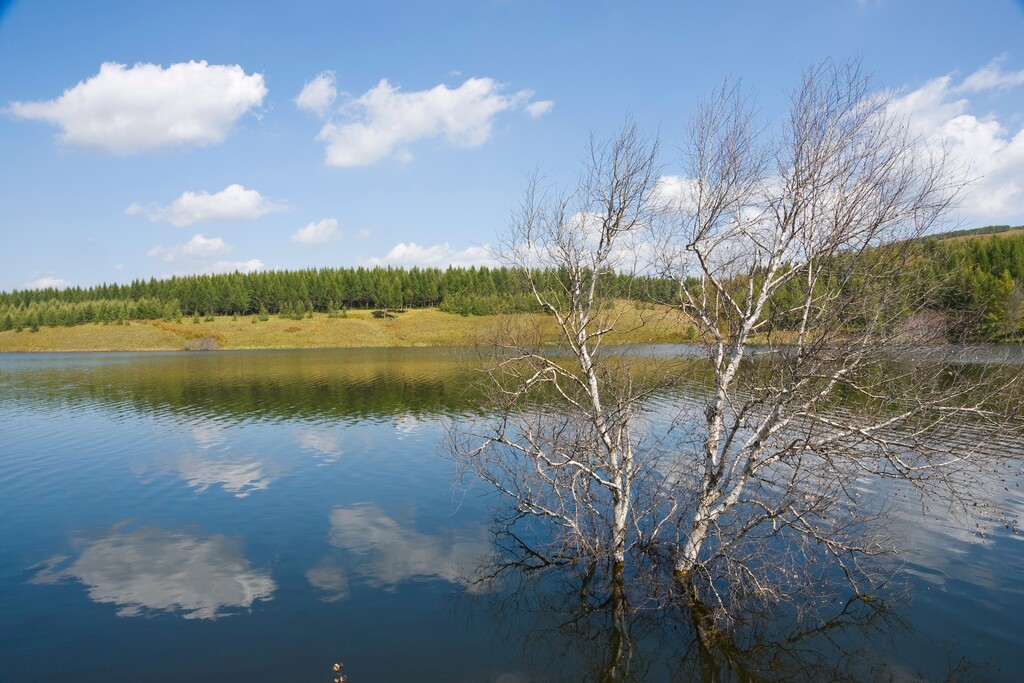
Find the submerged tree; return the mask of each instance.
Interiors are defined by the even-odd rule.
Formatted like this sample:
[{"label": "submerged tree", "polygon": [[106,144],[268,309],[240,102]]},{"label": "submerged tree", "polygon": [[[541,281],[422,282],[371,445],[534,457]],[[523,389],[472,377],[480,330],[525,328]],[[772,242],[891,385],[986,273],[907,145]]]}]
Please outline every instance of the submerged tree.
[{"label": "submerged tree", "polygon": [[653,219],[653,197],[657,181],[656,146],[645,140],[632,123],[608,144],[591,143],[588,169],[574,192],[549,198],[535,178],[503,246],[503,260],[523,274],[539,307],[553,318],[558,328],[560,345],[556,353],[543,345],[543,330],[508,324],[498,334],[499,358],[489,375],[489,393],[500,417],[493,421],[484,420],[453,431],[454,449],[474,471],[517,502],[516,515],[539,515],[552,521],[559,530],[556,558],[608,557],[621,571],[640,512],[633,481],[653,464],[637,457],[640,444],[631,428],[648,389],[630,378],[627,366],[610,363],[602,343],[605,336],[621,328],[621,311],[612,305],[611,275],[635,269],[635,259],[623,247]]},{"label": "submerged tree", "polygon": [[[668,559],[686,595],[701,613],[726,614],[744,598],[770,602],[800,589],[800,578],[822,579],[821,559],[862,591],[862,558],[893,550],[868,532],[886,513],[859,497],[862,481],[879,477],[895,479],[924,494],[970,497],[962,478],[979,441],[963,438],[963,430],[1005,429],[996,397],[1013,400],[1003,384],[1017,382],[1020,374],[954,364],[938,347],[922,353],[921,343],[939,339],[947,329],[924,305],[930,299],[913,276],[919,238],[943,219],[963,184],[942,153],[919,145],[885,95],[874,92],[855,66],[827,63],[809,70],[793,96],[788,120],[776,128],[761,128],[740,90],[727,87],[701,105],[686,133],[683,178],[658,180],[655,148],[630,124],[607,145],[593,145],[578,189],[552,199],[534,182],[504,244],[505,262],[526,272],[533,294],[562,334],[559,348],[546,348],[525,328],[503,330],[500,354],[488,376],[497,416],[470,421],[453,428],[453,446],[473,471],[510,496],[517,506],[507,526],[539,515],[555,522],[557,551],[533,555],[539,563],[598,556],[620,571],[632,549]],[[628,320],[607,283],[640,271],[674,279],[678,290],[667,304],[682,330],[696,324],[705,353],[696,374],[703,386],[685,402],[672,426],[657,430],[646,416],[656,379],[603,343]]]},{"label": "submerged tree", "polygon": [[957,434],[973,422],[997,428],[999,383],[1016,379],[952,364],[948,346],[923,353],[922,345],[942,340],[945,327],[924,307],[926,285],[914,277],[920,237],[943,219],[963,183],[940,150],[930,150],[914,139],[886,96],[875,94],[855,66],[827,63],[808,71],[792,98],[789,119],[776,137],[763,134],[746,101],[736,89],[725,89],[702,105],[693,119],[684,151],[685,181],[672,217],[656,227],[655,253],[662,273],[677,280],[679,306],[698,326],[708,357],[711,380],[706,399],[685,423],[700,426],[676,462],[680,481],[675,495],[686,503],[674,549],[674,568],[681,580],[699,581],[703,596],[725,609],[740,596],[771,600],[797,588],[779,577],[802,573],[807,563],[826,556],[860,590],[864,557],[894,550],[871,533],[887,512],[861,497],[859,483],[877,476],[902,480],[918,492],[962,495],[966,468],[977,445]]}]

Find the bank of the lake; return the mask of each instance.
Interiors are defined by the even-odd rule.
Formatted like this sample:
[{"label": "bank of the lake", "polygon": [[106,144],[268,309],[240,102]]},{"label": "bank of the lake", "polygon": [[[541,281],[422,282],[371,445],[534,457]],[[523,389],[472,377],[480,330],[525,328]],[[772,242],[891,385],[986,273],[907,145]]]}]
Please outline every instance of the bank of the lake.
[{"label": "bank of the lake", "polygon": [[[383,348],[388,347],[470,346],[488,343],[507,326],[536,331],[549,342],[557,341],[557,330],[551,317],[540,314],[520,314],[509,316],[462,316],[433,309],[412,309],[381,318],[366,310],[349,311],[344,318],[318,314],[298,319],[275,316],[227,316],[204,319],[185,318],[179,321],[131,321],[120,324],[88,324],[69,327],[46,327],[0,332],[0,352],[172,351],[205,345],[223,349]],[[609,335],[612,343],[670,343],[683,341],[689,325],[672,311],[623,305],[618,328],[626,331]]]}]

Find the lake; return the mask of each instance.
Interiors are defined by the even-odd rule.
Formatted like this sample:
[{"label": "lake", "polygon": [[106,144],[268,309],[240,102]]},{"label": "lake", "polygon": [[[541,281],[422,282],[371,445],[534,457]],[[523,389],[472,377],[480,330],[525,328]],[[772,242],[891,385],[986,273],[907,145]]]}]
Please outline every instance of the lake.
[{"label": "lake", "polygon": [[[455,466],[443,449],[444,423],[480,409],[471,356],[455,350],[398,349],[141,354],[0,355],[0,678],[4,681],[331,681],[333,663],[343,662],[350,681],[546,681],[598,679],[610,652],[624,636],[609,616],[560,597],[559,578],[480,581],[480,567],[494,552],[489,525],[498,499],[484,486],[457,486]],[[1013,438],[992,442],[992,475],[977,495],[993,507],[971,518],[909,503],[899,508],[903,557],[888,602],[890,611],[864,629],[844,629],[779,649],[778,677],[920,680],[1020,680],[1024,657],[1024,544],[1014,522],[1024,508],[1020,485],[1023,445]],[[686,680],[707,667],[686,628],[668,615],[641,610],[631,618],[630,648],[636,680]],[[868,482],[865,489],[886,496],[887,488]],[[661,346],[658,355],[690,352]],[[663,397],[659,405],[669,410],[674,397]]]}]

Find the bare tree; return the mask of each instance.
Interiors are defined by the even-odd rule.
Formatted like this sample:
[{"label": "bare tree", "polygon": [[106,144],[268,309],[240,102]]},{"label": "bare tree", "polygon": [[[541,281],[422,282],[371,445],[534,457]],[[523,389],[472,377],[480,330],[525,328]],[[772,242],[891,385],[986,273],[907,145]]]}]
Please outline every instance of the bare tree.
[{"label": "bare tree", "polygon": [[[772,601],[797,591],[825,558],[860,592],[869,573],[862,559],[895,549],[884,537],[867,533],[888,513],[859,493],[865,479],[892,478],[923,494],[970,497],[963,478],[980,441],[963,436],[1006,427],[999,418],[1009,412],[995,401],[1020,374],[956,364],[938,348],[923,353],[913,322],[925,314],[921,283],[914,279],[915,240],[944,218],[963,184],[941,150],[929,150],[912,137],[886,95],[873,91],[856,66],[827,63],[809,70],[793,95],[788,121],[775,128],[762,128],[740,89],[727,87],[701,104],[686,134],[680,195],[665,211],[668,183],[659,181],[655,144],[646,143],[632,124],[606,145],[591,144],[585,172],[574,193],[551,197],[534,180],[504,244],[504,261],[520,268],[540,306],[552,317],[561,337],[558,348],[543,347],[541,335],[509,324],[487,380],[496,412],[453,427],[451,444],[470,469],[516,502],[508,527],[525,518],[546,517],[558,528],[556,552],[532,556],[538,563],[606,556],[620,573],[631,549],[648,551],[646,557],[668,557],[695,615],[724,614],[741,599]],[[682,405],[673,427],[657,429],[648,417],[655,381],[602,342],[625,325],[619,274],[642,272],[674,280],[675,296],[665,303],[697,328],[706,355],[697,375],[704,382]]]},{"label": "bare tree", "polygon": [[535,176],[503,245],[503,261],[521,271],[539,305],[556,323],[560,342],[557,349],[545,348],[540,330],[507,325],[498,336],[499,355],[486,382],[498,417],[460,426],[453,434],[455,449],[474,472],[513,498],[518,515],[539,515],[552,520],[559,529],[557,558],[608,557],[621,569],[640,513],[632,482],[649,463],[639,459],[633,425],[649,387],[629,376],[629,366],[612,362],[601,343],[607,335],[622,328],[622,309],[613,305],[613,298],[629,292],[611,291],[609,275],[634,272],[637,253],[628,246],[651,221],[656,180],[656,145],[644,139],[632,122],[606,145],[591,141],[586,169],[575,190],[564,195],[545,190]]},{"label": "bare tree", "polygon": [[677,460],[681,486],[676,496],[689,504],[680,519],[674,567],[681,580],[700,581],[714,603],[724,608],[740,594],[773,599],[788,588],[777,571],[789,556],[797,565],[824,551],[858,588],[863,558],[894,549],[869,533],[871,517],[884,518],[885,510],[871,507],[858,493],[858,480],[879,476],[899,479],[921,493],[963,494],[965,467],[978,446],[957,435],[971,423],[994,427],[999,411],[991,399],[1019,377],[959,368],[938,350],[922,354],[920,335],[907,333],[923,312],[922,282],[914,281],[915,240],[943,219],[963,184],[941,150],[930,150],[913,138],[885,95],[874,92],[855,65],[826,63],[807,71],[792,98],[789,119],[776,135],[758,127],[748,101],[734,88],[725,88],[701,105],[692,120],[683,152],[687,182],[673,214],[655,233],[660,271],[678,283],[678,305],[696,324],[708,353],[711,381],[706,400],[683,421],[700,426]]}]

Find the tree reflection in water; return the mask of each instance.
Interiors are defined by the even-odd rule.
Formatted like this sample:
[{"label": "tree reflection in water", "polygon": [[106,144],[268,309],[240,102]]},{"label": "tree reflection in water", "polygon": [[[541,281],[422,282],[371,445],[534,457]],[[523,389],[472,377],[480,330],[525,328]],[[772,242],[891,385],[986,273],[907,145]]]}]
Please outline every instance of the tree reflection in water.
[{"label": "tree reflection in water", "polygon": [[[844,601],[822,601],[819,593],[800,604],[785,604],[721,622],[713,608],[700,601],[700,592],[692,585],[683,588],[674,578],[658,581],[626,574],[620,565],[547,558],[510,530],[504,529],[495,534],[494,554],[477,569],[476,580],[491,587],[500,583],[502,590],[482,595],[502,638],[527,623],[531,626],[523,647],[524,680],[585,680],[605,683],[636,681],[697,681],[714,682],[926,680],[887,662],[877,643],[891,641],[894,634],[909,628],[895,610],[906,597],[898,588],[890,587],[888,600],[859,594]],[[945,681],[987,680],[985,665],[964,658],[946,663]]]}]

